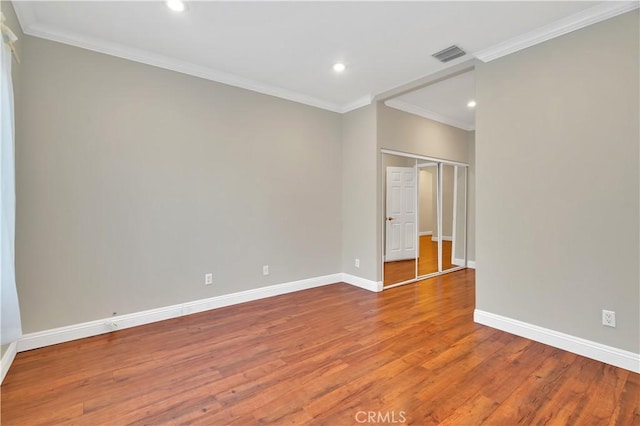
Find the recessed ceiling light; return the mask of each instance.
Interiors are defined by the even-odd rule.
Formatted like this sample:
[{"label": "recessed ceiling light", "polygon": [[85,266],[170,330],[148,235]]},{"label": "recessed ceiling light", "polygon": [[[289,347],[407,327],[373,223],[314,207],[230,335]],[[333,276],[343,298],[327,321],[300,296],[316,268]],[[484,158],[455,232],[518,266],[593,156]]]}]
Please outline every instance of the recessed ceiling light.
[{"label": "recessed ceiling light", "polygon": [[333,70],[336,72],[343,72],[346,68],[346,66],[342,63],[335,63],[333,66]]},{"label": "recessed ceiling light", "polygon": [[474,100],[472,100],[468,102],[467,105],[470,108],[474,108],[476,105],[476,101]]},{"label": "recessed ceiling light", "polygon": [[185,10],[185,3],[181,0],[167,0],[166,3],[167,7],[172,10],[177,12],[181,12]]}]

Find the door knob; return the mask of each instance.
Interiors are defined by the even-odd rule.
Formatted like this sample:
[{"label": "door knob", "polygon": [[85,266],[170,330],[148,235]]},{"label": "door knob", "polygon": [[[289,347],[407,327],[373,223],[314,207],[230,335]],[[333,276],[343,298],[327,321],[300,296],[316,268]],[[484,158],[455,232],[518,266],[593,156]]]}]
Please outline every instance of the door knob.
[{"label": "door knob", "polygon": [[393,217],[387,217],[386,219],[389,221],[395,220],[395,218]]}]

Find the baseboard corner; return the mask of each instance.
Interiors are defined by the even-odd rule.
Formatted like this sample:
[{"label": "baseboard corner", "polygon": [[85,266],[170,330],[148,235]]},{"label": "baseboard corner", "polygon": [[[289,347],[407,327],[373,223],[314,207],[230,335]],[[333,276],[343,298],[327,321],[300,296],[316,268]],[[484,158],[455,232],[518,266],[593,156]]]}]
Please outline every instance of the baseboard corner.
[{"label": "baseboard corner", "polygon": [[380,281],[374,281],[352,275],[351,274],[343,273],[342,276],[342,281],[346,283],[369,291],[376,292],[381,292],[383,288],[383,283]]},{"label": "baseboard corner", "polygon": [[17,353],[17,342],[11,342],[8,347],[4,354],[2,356],[0,363],[0,384],[2,384],[14,360]]}]

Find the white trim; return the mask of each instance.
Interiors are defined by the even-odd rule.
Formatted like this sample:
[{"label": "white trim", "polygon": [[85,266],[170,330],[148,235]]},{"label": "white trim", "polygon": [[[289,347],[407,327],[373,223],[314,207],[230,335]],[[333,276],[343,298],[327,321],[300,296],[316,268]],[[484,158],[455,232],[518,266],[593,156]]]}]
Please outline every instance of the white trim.
[{"label": "white trim", "polygon": [[467,268],[463,265],[464,266],[457,266],[453,267],[453,266],[449,269],[447,269],[441,272],[440,274],[446,274],[459,271],[464,269]]},{"label": "white trim", "polygon": [[454,174],[453,202],[452,221],[452,239],[451,262],[454,263],[456,251],[456,243],[457,213],[458,181],[458,167],[454,166],[453,174]]},{"label": "white trim", "polygon": [[379,292],[383,290],[383,285],[382,281],[374,281],[352,275],[345,273],[341,273],[342,277],[341,281],[351,285],[365,289],[374,292]]},{"label": "white trim", "polygon": [[464,73],[474,70],[479,60],[469,53],[463,58],[469,58],[458,63],[449,63],[439,70],[416,79],[409,80],[377,93],[374,99],[381,102],[394,98],[399,97],[407,93]]},{"label": "white trim", "polygon": [[397,287],[401,286],[415,283],[421,280],[422,279],[416,278],[412,278],[412,279],[396,283],[385,286],[384,287],[383,289],[386,290]]},{"label": "white trim", "polygon": [[17,351],[19,352],[106,333],[116,330],[128,328],[218,308],[270,297],[307,289],[337,283],[343,281],[353,285],[362,286],[344,280],[344,274],[334,274],[280,284],[189,302],[128,314],[32,333],[25,334],[18,342]]},{"label": "white trim", "polygon": [[437,212],[437,234],[436,239],[438,247],[438,272],[443,272],[443,261],[442,257],[443,251],[443,247],[442,240],[445,238],[443,234],[443,164],[439,162],[437,172],[437,206],[436,204]]},{"label": "white trim", "polygon": [[340,105],[283,88],[200,65],[170,57],[123,45],[54,28],[38,22],[31,4],[26,1],[16,1],[14,5],[19,22],[25,34],[129,60],[233,86],[307,105],[338,113],[344,113],[371,103],[373,96],[368,95],[345,105]]},{"label": "white trim", "polygon": [[474,322],[504,331],[558,348],[583,356],[635,372],[640,374],[640,354],[616,348],[542,327],[499,315],[476,309],[474,313]]},{"label": "white trim", "polygon": [[[442,239],[444,241],[453,241],[452,237],[450,236],[443,236]],[[438,241],[438,237],[437,236],[433,236],[432,239],[433,242],[437,242]]]},{"label": "white trim", "polygon": [[[416,159],[415,161],[415,165],[413,168],[415,184],[416,189],[414,193],[415,196],[414,201],[414,222],[416,226],[414,230],[414,247],[415,245],[414,254],[414,276],[418,277],[418,268],[419,264],[418,260],[420,256],[420,243],[419,232],[420,226],[419,209],[420,187],[419,168]],[[415,235],[417,231],[418,235]]]},{"label": "white trim", "polygon": [[419,232],[419,236],[426,236],[431,235],[434,233],[431,231],[425,231],[423,232]]},{"label": "white trim", "polygon": [[428,162],[430,163],[421,163],[417,164],[418,169],[419,168],[436,167],[437,167],[437,163],[433,162]]},{"label": "white trim", "polygon": [[[465,260],[461,258],[456,258],[451,262],[455,265],[460,266],[465,266]],[[475,269],[475,265],[476,265],[475,261],[467,260],[466,264],[466,268],[473,269]]]},{"label": "white trim", "polygon": [[466,268],[463,266],[460,266],[446,270],[439,272],[435,272],[428,274],[423,275],[412,279],[389,285],[383,287],[383,290],[387,290],[393,288],[405,285],[417,283],[428,279],[437,277],[443,275],[461,270]]},{"label": "white trim", "polygon": [[378,276],[381,277],[384,283],[384,265],[386,261],[386,226],[387,222],[386,217],[386,207],[384,197],[386,186],[386,173],[383,172],[384,167],[383,152],[376,156],[378,157],[376,170],[376,174],[380,177],[378,182],[379,186],[380,195],[377,202],[378,214],[381,215],[377,218],[380,235],[380,239],[379,243],[377,242],[378,249],[382,260],[377,262]]},{"label": "white trim", "polygon": [[182,315],[188,315],[215,309],[222,307],[239,304],[251,301],[294,292],[341,282],[342,274],[333,274],[324,276],[317,277],[290,282],[254,289],[244,291],[191,302],[183,303]]},{"label": "white trim", "polygon": [[502,42],[490,47],[475,53],[474,56],[484,62],[488,62],[507,55],[557,37],[636,9],[640,4],[638,1],[629,1],[625,2],[604,2],[595,6],[561,19],[529,32]]},{"label": "white trim", "polygon": [[5,377],[8,372],[17,353],[17,342],[11,342],[8,347],[4,354],[2,356],[0,363],[0,385],[3,382]]},{"label": "white trim", "polygon": [[336,111],[332,110],[332,111],[342,113],[346,113],[371,104],[373,97],[372,95],[368,95],[342,106],[339,106]]},{"label": "white trim", "polygon": [[386,106],[425,118],[468,131],[472,131],[475,130],[475,125],[456,120],[438,113],[431,111],[419,106],[397,99],[391,99],[384,102]]},{"label": "white trim", "polygon": [[383,148],[379,150],[381,154],[389,154],[403,157],[429,161],[433,161],[438,163],[442,163],[452,165],[456,165],[469,167],[468,163],[459,162],[450,160],[442,159],[404,152]]},{"label": "white trim", "polygon": [[464,248],[464,259],[467,260],[468,265],[468,185],[469,177],[468,179],[469,172],[469,168],[464,169],[464,231],[464,236],[463,240]]},{"label": "white trim", "polygon": [[[28,1],[15,1],[14,8],[19,22],[24,34],[42,38],[145,64],[158,67],[257,92],[335,112],[340,113],[348,112],[371,103],[374,97],[370,94],[347,104],[340,105],[300,93],[228,73],[161,55],[94,38],[59,30],[37,22],[33,7]],[[637,1],[605,2],[522,35],[505,41],[475,53],[474,57],[487,62],[556,37],[636,9],[639,5]],[[385,101],[385,105],[469,131],[476,127],[394,99]]]}]

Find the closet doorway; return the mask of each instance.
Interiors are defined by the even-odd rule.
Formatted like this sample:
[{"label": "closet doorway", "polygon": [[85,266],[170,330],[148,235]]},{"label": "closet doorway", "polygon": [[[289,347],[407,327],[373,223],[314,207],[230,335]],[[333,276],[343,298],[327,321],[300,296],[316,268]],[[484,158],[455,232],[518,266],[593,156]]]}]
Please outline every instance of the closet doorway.
[{"label": "closet doorway", "polygon": [[383,206],[383,282],[385,288],[411,283],[419,280],[462,269],[467,266],[466,234],[467,230],[467,188],[468,164],[387,150],[381,150]]}]

